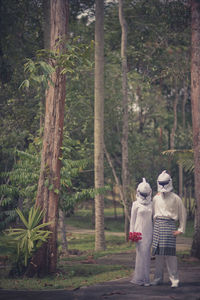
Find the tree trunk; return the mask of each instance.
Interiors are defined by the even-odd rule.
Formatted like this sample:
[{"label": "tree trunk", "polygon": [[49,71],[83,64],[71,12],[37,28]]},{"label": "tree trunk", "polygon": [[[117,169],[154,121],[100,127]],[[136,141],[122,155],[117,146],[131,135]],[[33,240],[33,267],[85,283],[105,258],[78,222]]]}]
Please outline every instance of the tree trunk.
[{"label": "tree trunk", "polygon": [[67,235],[65,220],[65,214],[60,208],[59,213],[59,225],[61,238],[61,242],[62,250],[63,254],[68,254],[68,250]]},{"label": "tree trunk", "polygon": [[[48,228],[52,233],[48,241],[36,255],[32,260],[32,265],[39,274],[52,273],[56,272],[57,260],[57,237],[58,215],[58,207],[60,184],[60,174],[61,162],[59,158],[61,157],[61,149],[63,136],[64,108],[66,93],[66,76],[61,74],[61,68],[57,67],[51,78],[53,85],[49,83],[49,87],[46,92],[46,102],[44,128],[43,144],[42,149],[40,174],[37,193],[36,206],[38,206],[45,210],[44,222],[51,222]],[[57,50],[62,54],[64,50],[64,39],[66,39],[68,19],[68,0],[61,0],[57,1],[49,1],[50,23],[50,49],[53,51]],[[29,272],[33,274],[34,270]],[[52,62],[54,65],[56,62]]]},{"label": "tree trunk", "polygon": [[[128,70],[127,65],[127,25],[126,21],[124,17],[123,8],[123,1],[119,0],[119,17],[121,28],[122,33],[121,36],[121,50],[122,72],[122,92],[123,98],[122,102],[123,112],[123,119],[122,138],[121,142],[122,146],[122,186],[124,201],[125,204],[126,202],[126,206],[129,210],[128,199],[128,185],[129,181],[128,164],[128,130],[129,132],[128,123],[128,93],[127,74]],[[125,211],[125,238],[128,242],[129,224],[127,209]]]},{"label": "tree trunk", "polygon": [[109,154],[105,146],[104,144],[104,146],[105,154],[108,162],[111,168],[116,184],[119,189],[120,198],[123,205],[124,211],[127,213],[124,213],[128,216],[129,222],[130,220],[130,212],[128,208],[127,203],[126,203],[123,195],[123,191],[122,186],[119,179],[117,175],[111,159]]},{"label": "tree trunk", "polygon": [[187,80],[185,80],[184,87],[184,93],[182,105],[182,123],[183,129],[185,129],[186,123],[185,112],[185,108],[188,96],[187,85]]},{"label": "tree trunk", "polygon": [[173,104],[173,108],[174,120],[173,126],[170,136],[170,149],[175,149],[175,135],[177,127],[177,113],[178,97],[178,91],[176,88],[176,94],[175,99]]},{"label": "tree trunk", "polygon": [[[104,188],[104,0],[96,0],[95,3],[96,6],[95,11],[95,97],[94,120],[94,159],[95,181],[95,189]],[[104,219],[104,194],[97,194],[95,197],[95,250],[105,250],[105,246]]]},{"label": "tree trunk", "polygon": [[179,195],[182,199],[183,195],[183,166],[181,162],[178,166],[179,168]]},{"label": "tree trunk", "polygon": [[[44,45],[44,49],[46,49],[50,50],[50,1],[48,0],[43,0],[42,4],[43,6],[44,19],[43,22],[43,29],[44,37],[43,41]],[[40,100],[39,106],[40,122],[40,128],[39,135],[41,139],[43,135],[44,120],[45,100],[45,93],[43,98],[43,95]]]},{"label": "tree trunk", "polygon": [[191,18],[192,34],[191,49],[192,53],[191,62],[191,95],[192,111],[193,133],[194,160],[195,195],[196,204],[195,217],[195,229],[191,251],[191,255],[195,257],[200,258],[200,70],[200,10],[200,0],[191,0]]},{"label": "tree trunk", "polygon": [[188,203],[189,209],[189,218],[191,219],[193,217],[192,206],[192,182],[190,182],[189,189],[189,203],[188,201],[189,205]]},{"label": "tree trunk", "polygon": [[114,218],[116,221],[117,217],[117,203],[115,199],[115,196],[114,189],[112,189],[111,193],[113,201],[114,214]]}]

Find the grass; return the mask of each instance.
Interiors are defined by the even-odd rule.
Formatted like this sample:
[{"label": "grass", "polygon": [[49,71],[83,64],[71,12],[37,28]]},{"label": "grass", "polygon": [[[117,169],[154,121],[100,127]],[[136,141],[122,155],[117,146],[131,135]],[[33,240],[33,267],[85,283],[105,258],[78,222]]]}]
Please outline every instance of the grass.
[{"label": "grass", "polygon": [[113,235],[106,236],[106,250],[104,251],[100,251],[96,252],[93,250],[95,245],[95,236],[90,234],[79,235],[77,234],[73,234],[71,240],[70,238],[69,246],[69,250],[77,249],[84,252],[85,251],[90,254],[94,255],[95,258],[105,256],[109,254],[113,254],[120,253],[132,250],[133,246],[131,243],[125,243],[124,241],[124,237],[122,236],[111,236]]},{"label": "grass", "polygon": [[[123,210],[121,207],[117,207],[116,212],[117,210],[117,218],[114,218],[114,212],[113,208],[106,208],[104,209],[105,219],[105,230],[115,232],[124,232],[124,223]],[[67,219],[67,224],[73,226],[77,228],[92,229],[94,229],[94,225],[92,221],[92,210],[90,209],[79,209],[74,212],[76,213],[68,218]]]},{"label": "grass", "polygon": [[[124,223],[123,210],[121,207],[117,207],[117,217],[115,220],[114,215],[113,208],[106,208],[104,209],[105,219],[105,230],[112,232],[124,232]],[[92,223],[92,210],[88,209],[80,209],[75,212],[75,214],[68,218],[67,219],[67,224],[77,228],[88,229],[94,229],[94,225]],[[186,237],[193,237],[194,229],[194,220],[188,220],[186,226],[186,231],[184,235]]]},{"label": "grass", "polygon": [[194,232],[194,220],[188,220],[186,226],[186,230],[184,236],[187,237],[191,237],[192,239]]},{"label": "grass", "polygon": [[27,278],[7,279],[3,278],[1,281],[1,288],[8,289],[38,290],[61,289],[73,289],[77,288],[81,286],[90,285],[101,282],[109,281],[110,280],[129,276],[131,272],[130,269],[120,265],[112,265],[114,266],[92,264],[85,265],[76,263],[76,265],[67,265],[60,270],[56,275],[57,276],[46,277],[42,279],[34,278]]},{"label": "grass", "polygon": [[78,255],[70,255],[59,259],[58,266],[58,271],[56,275],[46,277],[42,279],[21,277],[12,279],[5,276],[5,268],[1,273],[0,288],[9,289],[38,290],[61,289],[74,289],[81,286],[90,285],[120,278],[127,277],[132,273],[132,266],[116,265],[98,264],[95,260],[101,257],[107,256],[111,254],[124,252],[128,253],[133,251],[133,245],[124,242],[124,238],[120,236],[114,236],[110,235],[106,237],[107,248],[106,251],[102,251],[94,252],[94,247],[95,239],[94,235],[88,234],[81,235],[79,234],[72,234],[68,240],[69,246],[69,250],[73,253],[74,248],[79,250]]},{"label": "grass", "polygon": [[[96,263],[96,260],[101,257],[111,257],[111,255],[119,253],[125,253],[130,256],[134,248],[133,244],[124,242],[124,236],[118,236],[110,234],[106,236],[106,250],[94,252],[95,238],[94,234],[68,234],[68,245],[71,255],[59,258],[58,265],[58,272],[53,276],[49,276],[42,279],[25,277],[12,279],[6,277],[6,269],[0,269],[0,288],[9,289],[38,290],[63,289],[74,289],[82,286],[89,285],[130,276],[132,272],[132,266],[126,266],[118,264],[110,265]],[[121,208],[117,208],[117,220],[113,216],[113,209],[105,208],[105,226],[107,231],[114,232],[123,232],[123,212]],[[78,228],[93,229],[92,222],[91,223],[92,215],[91,210],[80,210],[76,211],[75,215],[67,219],[67,224]],[[193,233],[193,221],[188,221],[187,223],[186,232],[184,236],[188,237],[192,237]],[[181,253],[177,253],[180,258],[189,253]],[[74,251],[78,254],[73,255]]]}]

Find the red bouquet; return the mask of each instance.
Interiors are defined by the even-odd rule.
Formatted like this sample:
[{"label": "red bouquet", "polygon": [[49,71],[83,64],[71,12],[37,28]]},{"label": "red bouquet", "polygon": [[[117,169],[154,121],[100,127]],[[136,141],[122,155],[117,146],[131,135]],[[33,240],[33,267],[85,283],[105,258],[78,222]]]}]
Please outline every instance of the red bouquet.
[{"label": "red bouquet", "polygon": [[131,240],[133,242],[137,242],[142,239],[142,234],[139,232],[129,232],[129,240]]}]

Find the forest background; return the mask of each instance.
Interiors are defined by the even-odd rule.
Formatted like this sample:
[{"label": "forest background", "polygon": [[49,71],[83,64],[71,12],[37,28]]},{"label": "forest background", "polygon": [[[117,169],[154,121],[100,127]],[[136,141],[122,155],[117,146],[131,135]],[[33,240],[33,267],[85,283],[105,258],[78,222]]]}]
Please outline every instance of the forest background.
[{"label": "forest background", "polygon": [[[183,198],[188,211],[188,218],[194,219],[194,187],[192,139],[191,86],[190,81],[191,47],[191,11],[187,1],[133,1],[127,0],[122,2],[128,30],[127,41],[128,118],[129,182],[129,204],[134,200],[136,186],[145,177],[156,194],[156,178],[164,168],[171,174],[175,191]],[[0,122],[1,126],[0,148],[1,154],[0,169],[1,173],[0,224],[1,231],[14,224],[17,218],[16,207],[27,213],[35,202],[40,169],[40,154],[42,145],[45,93],[52,70],[47,61],[47,54],[43,49],[45,48],[44,21],[45,16],[43,2],[38,0],[8,1],[0,0],[1,21],[0,28],[0,76],[1,92],[0,96],[1,114]],[[96,192],[94,188],[94,50],[95,15],[94,1],[75,1],[69,1],[69,21],[66,94],[62,154],[61,187],[59,191],[60,205],[60,215],[64,218],[75,213],[79,204],[89,206],[94,211],[94,198]],[[105,84],[104,111],[104,139],[107,151],[112,159],[113,167],[121,182],[122,154],[121,146],[123,119],[121,73],[121,30],[118,13],[118,3],[114,1],[105,1],[104,12],[104,60],[105,64],[104,79]],[[103,191],[106,203],[114,199],[119,200],[118,190],[109,164],[105,159],[104,164],[105,183],[106,187]],[[47,180],[46,184],[50,191],[53,187]]]}]

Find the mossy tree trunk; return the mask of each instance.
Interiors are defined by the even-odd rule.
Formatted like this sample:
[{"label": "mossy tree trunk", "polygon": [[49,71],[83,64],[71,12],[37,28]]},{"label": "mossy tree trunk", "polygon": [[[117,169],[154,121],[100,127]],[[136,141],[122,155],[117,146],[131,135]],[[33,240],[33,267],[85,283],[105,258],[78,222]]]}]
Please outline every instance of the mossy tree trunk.
[{"label": "mossy tree trunk", "polygon": [[[61,160],[59,159],[61,156],[61,149],[63,137],[64,109],[66,94],[66,79],[65,75],[61,74],[61,67],[57,66],[51,78],[52,82],[49,86],[46,92],[46,99],[45,112],[44,129],[40,173],[36,201],[36,206],[38,206],[45,210],[44,222],[51,222],[48,229],[52,232],[48,242],[42,246],[32,259],[26,274],[32,276],[37,272],[38,276],[56,272],[57,262],[57,238],[58,216],[59,193],[60,189],[60,178]],[[68,24],[68,13],[69,7],[68,0],[50,1],[48,2],[49,8],[49,24],[50,28],[49,35],[49,47],[51,51],[59,51],[60,54],[65,51],[64,43],[66,39]],[[55,67],[56,62],[52,60],[51,64]]]}]

